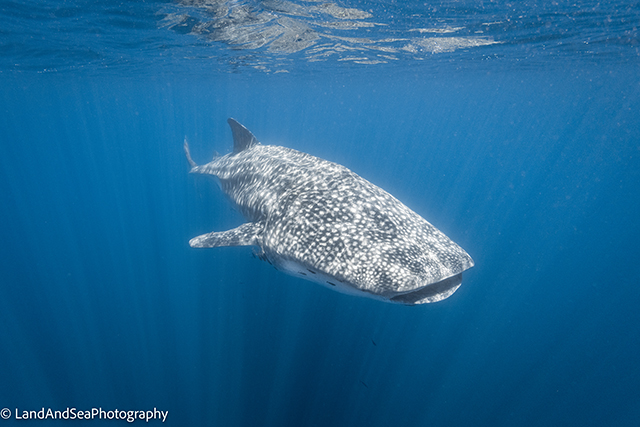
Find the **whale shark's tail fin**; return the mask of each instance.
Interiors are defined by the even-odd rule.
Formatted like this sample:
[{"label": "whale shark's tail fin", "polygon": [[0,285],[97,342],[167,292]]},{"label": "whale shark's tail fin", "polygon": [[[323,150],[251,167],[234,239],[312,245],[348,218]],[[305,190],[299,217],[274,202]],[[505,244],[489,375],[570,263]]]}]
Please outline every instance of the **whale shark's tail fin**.
[{"label": "whale shark's tail fin", "polygon": [[191,156],[189,147],[188,142],[186,137],[185,135],[184,143],[183,147],[188,161],[191,167],[191,168],[195,168],[197,165],[193,160]]},{"label": "whale shark's tail fin", "polygon": [[256,137],[247,129],[233,118],[229,118],[227,121],[231,128],[233,136],[234,143],[233,154],[238,153],[251,147],[259,143]]}]

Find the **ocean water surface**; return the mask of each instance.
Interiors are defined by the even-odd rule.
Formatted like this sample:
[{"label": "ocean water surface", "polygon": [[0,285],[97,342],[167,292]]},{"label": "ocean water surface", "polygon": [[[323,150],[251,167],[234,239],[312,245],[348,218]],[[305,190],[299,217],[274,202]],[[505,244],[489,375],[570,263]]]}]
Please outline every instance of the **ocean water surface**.
[{"label": "ocean water surface", "polygon": [[[576,2],[257,1],[199,0],[130,2],[92,2],[0,1],[0,354],[0,425],[21,425],[31,411],[99,411],[90,425],[122,423],[121,411],[169,411],[163,424],[203,426],[636,426],[640,421],[640,225],[640,4],[632,1]],[[462,246],[475,260],[456,293],[442,302],[409,307],[345,295],[279,272],[254,256],[252,247],[192,249],[187,242],[195,235],[234,228],[244,221],[211,179],[190,174],[181,144],[187,136],[195,162],[203,163],[232,149],[228,116],[246,125],[262,143],[293,148],[343,165],[394,195]],[[74,421],[49,418],[30,422],[61,425]]]}]

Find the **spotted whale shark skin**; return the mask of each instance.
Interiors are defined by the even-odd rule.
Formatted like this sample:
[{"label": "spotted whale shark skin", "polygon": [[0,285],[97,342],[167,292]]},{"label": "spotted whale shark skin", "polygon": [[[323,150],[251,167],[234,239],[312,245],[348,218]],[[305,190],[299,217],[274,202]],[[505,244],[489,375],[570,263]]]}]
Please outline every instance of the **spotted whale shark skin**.
[{"label": "spotted whale shark skin", "polygon": [[233,152],[200,166],[192,160],[186,138],[184,148],[192,173],[216,176],[221,188],[237,206],[248,222],[228,231],[213,232],[190,239],[190,247],[207,248],[250,245],[260,247],[258,257],[268,262],[277,269],[341,292],[396,303],[411,305],[440,301],[452,295],[462,283],[462,272],[474,266],[472,258],[459,246],[428,222],[388,193],[341,165],[288,148],[260,144],[253,134],[231,117],[228,121],[233,134],[234,144]]}]

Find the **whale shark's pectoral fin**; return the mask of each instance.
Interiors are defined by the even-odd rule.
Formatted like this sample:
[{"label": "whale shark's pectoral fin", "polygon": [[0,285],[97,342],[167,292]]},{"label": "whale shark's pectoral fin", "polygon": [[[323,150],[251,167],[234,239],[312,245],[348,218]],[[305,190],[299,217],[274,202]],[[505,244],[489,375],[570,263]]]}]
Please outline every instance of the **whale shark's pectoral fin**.
[{"label": "whale shark's pectoral fin", "polygon": [[213,232],[201,235],[194,238],[189,241],[190,246],[196,248],[208,248],[230,246],[259,246],[259,238],[263,230],[263,223],[258,222],[254,223],[246,223],[236,228],[221,232]]}]

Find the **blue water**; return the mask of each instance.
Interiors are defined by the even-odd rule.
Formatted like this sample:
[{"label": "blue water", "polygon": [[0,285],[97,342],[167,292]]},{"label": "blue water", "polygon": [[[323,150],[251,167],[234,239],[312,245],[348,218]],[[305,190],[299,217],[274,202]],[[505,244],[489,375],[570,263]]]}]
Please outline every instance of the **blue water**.
[{"label": "blue water", "polygon": [[[483,2],[448,3],[342,2],[341,6],[369,11],[383,25],[347,33],[372,39],[442,37],[450,34],[411,32],[410,28],[459,27],[458,37],[485,37],[495,44],[444,51],[409,51],[406,40],[392,45],[396,59],[373,63],[379,52],[358,41],[343,42],[371,63],[337,53],[324,62],[309,61],[308,52],[331,39],[326,32],[315,45],[295,52],[271,52],[268,46],[246,49],[162,24],[168,12],[212,20],[211,15],[172,3],[0,2],[4,30],[0,50],[0,407],[10,409],[12,416],[0,425],[21,425],[15,411],[48,409],[169,410],[165,424],[220,426],[637,426],[640,422],[640,227],[637,220],[640,209],[640,5],[632,2],[493,5]],[[243,220],[210,179],[189,174],[181,143],[186,135],[198,164],[232,148],[227,117],[239,119],[264,143],[288,146],[342,164],[396,196],[462,246],[476,260],[458,292],[442,302],[410,307],[344,295],[284,274],[252,256],[252,248],[191,249],[187,240],[198,234],[237,227]],[[91,426],[127,422],[92,420]],[[48,420],[37,423],[64,425],[72,422]],[[246,2],[260,11],[260,2]]]}]

